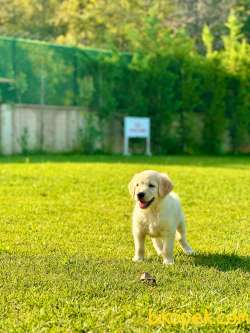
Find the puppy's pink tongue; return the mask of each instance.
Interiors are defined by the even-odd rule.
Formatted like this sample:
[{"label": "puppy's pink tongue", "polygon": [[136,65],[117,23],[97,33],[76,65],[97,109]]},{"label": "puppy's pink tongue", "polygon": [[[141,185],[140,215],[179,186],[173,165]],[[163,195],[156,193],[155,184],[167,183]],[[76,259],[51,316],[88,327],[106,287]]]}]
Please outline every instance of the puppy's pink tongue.
[{"label": "puppy's pink tongue", "polygon": [[141,208],[145,208],[146,207],[146,203],[144,202],[139,201],[139,207]]}]

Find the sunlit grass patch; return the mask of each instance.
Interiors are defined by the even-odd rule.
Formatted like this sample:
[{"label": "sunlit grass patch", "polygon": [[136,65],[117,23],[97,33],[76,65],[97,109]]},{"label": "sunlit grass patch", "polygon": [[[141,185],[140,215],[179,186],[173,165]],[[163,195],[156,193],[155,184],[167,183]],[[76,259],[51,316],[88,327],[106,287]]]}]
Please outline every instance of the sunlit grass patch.
[{"label": "sunlit grass patch", "polygon": [[[249,158],[168,157],[156,158],[89,157],[73,156],[37,156],[25,161],[20,157],[6,159],[1,157],[0,172],[0,287],[0,332],[88,332],[149,332],[153,331],[184,332],[188,330],[194,332],[247,332],[249,323],[239,320],[235,323],[217,322],[218,315],[243,314],[249,311],[249,274],[250,268],[249,251],[250,173]],[[166,268],[156,255],[149,240],[146,245],[148,259],[142,264],[132,264],[133,244],[131,233],[131,213],[133,204],[128,194],[127,185],[133,174],[144,169],[154,169],[168,173],[174,182],[176,191],[181,197],[187,220],[189,241],[198,254],[193,257],[186,257],[176,246],[175,253],[175,266]],[[192,315],[199,314],[203,317],[207,310],[212,318],[209,322],[182,324],[159,321],[153,324],[149,322],[149,311],[156,315],[167,314]],[[139,275],[146,270],[156,277],[157,287],[149,286],[140,282]]]}]

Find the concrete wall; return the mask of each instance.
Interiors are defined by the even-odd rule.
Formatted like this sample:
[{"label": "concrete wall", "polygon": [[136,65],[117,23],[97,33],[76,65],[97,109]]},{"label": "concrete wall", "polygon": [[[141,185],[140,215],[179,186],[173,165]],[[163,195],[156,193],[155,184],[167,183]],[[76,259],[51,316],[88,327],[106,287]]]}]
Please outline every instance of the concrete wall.
[{"label": "concrete wall", "polygon": [[25,148],[29,151],[63,152],[75,151],[80,149],[79,130],[84,127],[84,112],[76,108],[68,107],[67,108],[63,107],[32,105],[26,105],[19,104],[15,105],[0,105],[0,153],[8,155],[11,154],[21,153]]},{"label": "concrete wall", "polygon": [[[86,133],[86,129],[89,117],[86,117],[89,111],[71,107],[13,104],[0,104],[0,154],[8,155],[21,153],[25,151],[30,152],[66,152],[83,151],[82,141],[81,143],[82,134]],[[98,135],[94,144],[95,148],[104,151],[114,153],[123,153],[123,117],[117,115],[105,123],[102,122],[102,127],[100,131],[103,135]],[[225,152],[231,152],[231,145],[228,133],[226,133],[223,148]],[[245,153],[250,153],[250,145],[248,144],[242,147],[241,151]],[[96,129],[98,126],[98,120],[94,115]]]}]

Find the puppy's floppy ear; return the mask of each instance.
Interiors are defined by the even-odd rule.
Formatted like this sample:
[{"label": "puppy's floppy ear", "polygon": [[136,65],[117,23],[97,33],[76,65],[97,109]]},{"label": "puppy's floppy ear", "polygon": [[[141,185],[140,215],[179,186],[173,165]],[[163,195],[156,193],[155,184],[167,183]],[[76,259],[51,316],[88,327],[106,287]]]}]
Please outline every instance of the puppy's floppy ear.
[{"label": "puppy's floppy ear", "polygon": [[168,193],[172,191],[173,187],[173,185],[170,179],[167,174],[161,173],[160,172],[159,179],[159,193],[160,197],[163,197],[167,195]]},{"label": "puppy's floppy ear", "polygon": [[137,175],[134,175],[134,176],[131,180],[128,186],[129,192],[132,197],[133,198],[134,198],[135,190],[135,176]]}]

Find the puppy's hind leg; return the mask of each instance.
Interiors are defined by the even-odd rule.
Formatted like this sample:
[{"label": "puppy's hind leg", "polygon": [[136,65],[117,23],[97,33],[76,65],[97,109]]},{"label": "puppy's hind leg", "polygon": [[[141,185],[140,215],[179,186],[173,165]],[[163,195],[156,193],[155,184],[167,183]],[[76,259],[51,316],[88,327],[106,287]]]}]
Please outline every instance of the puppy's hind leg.
[{"label": "puppy's hind leg", "polygon": [[152,243],[158,255],[162,255],[163,246],[163,242],[162,239],[158,238],[152,238]]},{"label": "puppy's hind leg", "polygon": [[188,242],[186,238],[186,228],[184,220],[184,216],[183,218],[178,227],[177,226],[176,238],[179,242],[180,245],[182,249],[185,254],[190,255],[194,253],[193,249],[191,247]]}]

